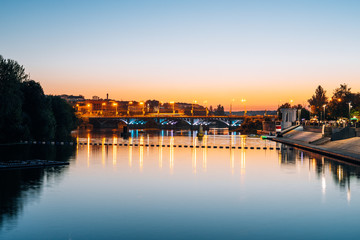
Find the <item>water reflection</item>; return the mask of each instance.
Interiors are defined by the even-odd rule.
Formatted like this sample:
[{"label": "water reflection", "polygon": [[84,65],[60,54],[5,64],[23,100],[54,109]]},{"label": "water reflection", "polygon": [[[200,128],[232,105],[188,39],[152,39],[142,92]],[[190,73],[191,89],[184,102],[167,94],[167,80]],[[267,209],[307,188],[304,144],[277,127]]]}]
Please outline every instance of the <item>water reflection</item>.
[{"label": "water reflection", "polygon": [[[7,230],[14,228],[18,217],[24,210],[25,206],[32,202],[37,200],[40,197],[45,186],[50,187],[60,181],[69,167],[67,166],[59,166],[55,167],[40,168],[16,170],[0,170],[0,233],[3,228]],[[75,146],[53,146],[31,145],[25,145],[19,146],[0,147],[1,161],[13,160],[42,159],[57,161],[69,161],[74,155],[76,148]],[[21,155],[18,154],[20,151]]]},{"label": "water reflection", "polygon": [[246,153],[245,149],[246,141],[246,136],[241,136],[241,174],[245,174],[246,162]]},{"label": "water reflection", "polygon": [[[90,167],[91,151],[96,152],[98,148],[101,148],[102,154],[102,164],[104,165],[107,157],[106,154],[108,148],[112,148],[112,159],[114,167],[117,163],[119,151],[123,151],[127,149],[129,166],[132,167],[133,161],[133,155],[136,151],[139,158],[139,167],[140,171],[144,171],[144,163],[145,159],[144,150],[153,148],[158,149],[158,169],[163,168],[164,160],[168,158],[170,173],[173,173],[175,162],[183,158],[183,154],[188,151],[191,151],[192,171],[195,175],[198,170],[198,155],[202,156],[202,160],[201,167],[205,173],[208,167],[208,159],[209,150],[213,155],[228,150],[231,174],[235,174],[236,166],[240,166],[240,173],[245,175],[247,153],[258,154],[263,152],[263,150],[248,149],[249,142],[255,146],[261,144],[275,148],[279,147],[280,151],[270,150],[277,153],[280,166],[293,166],[295,170],[300,171],[299,169],[307,162],[308,172],[315,172],[321,181],[321,191],[325,195],[327,186],[327,175],[331,173],[333,180],[342,188],[348,188],[349,200],[351,194],[349,176],[356,176],[358,179],[360,175],[358,169],[351,166],[317,154],[306,152],[280,144],[266,141],[250,139],[243,135],[227,135],[230,145],[229,149],[208,149],[209,135],[205,135],[200,141],[192,131],[179,131],[178,133],[171,131],[162,131],[157,136],[157,141],[152,148],[150,144],[153,138],[150,134],[141,134],[136,130],[128,140],[120,139],[115,135],[111,136],[113,145],[103,145],[108,140],[104,136],[101,138],[102,146],[90,145],[91,139],[97,139],[92,137],[90,132],[87,132],[87,162]],[[219,142],[219,147],[224,141],[222,135],[215,137],[211,135],[213,145]],[[182,148],[174,147],[176,141],[183,144],[189,143],[193,148]],[[117,143],[125,143],[126,140],[128,147],[118,147]],[[179,157],[179,159],[175,159],[175,152],[182,153]],[[177,135],[183,138],[175,137]],[[145,138],[147,146],[145,147]],[[235,164],[239,161],[239,165]]]},{"label": "water reflection", "polygon": [[[355,214],[359,208],[354,203],[359,197],[360,168],[318,155],[259,139],[253,139],[237,135],[206,135],[199,140],[193,132],[185,131],[165,131],[154,134],[140,131],[134,132],[129,139],[122,139],[116,131],[108,133],[98,133],[86,132],[78,135],[78,141],[98,144],[73,146],[77,157],[68,168],[21,171],[12,171],[12,174],[1,174],[1,190],[0,204],[2,225],[18,226],[11,233],[16,236],[19,231],[23,233],[22,237],[26,239],[26,233],[41,232],[44,239],[54,235],[54,231],[76,233],[76,238],[99,238],[109,232],[118,238],[130,239],[137,230],[139,238],[157,238],[158,234],[164,234],[158,239],[168,239],[181,226],[186,234],[180,234],[179,238],[239,239],[254,236],[261,231],[252,227],[256,225],[264,231],[279,234],[285,228],[292,233],[297,231],[299,224],[304,224],[304,215],[315,226],[314,222],[330,224],[327,213],[337,212],[336,218],[349,222],[343,216],[351,215],[352,220],[356,218]],[[49,154],[57,159],[68,159],[72,153],[66,155],[63,150],[51,153],[47,148],[35,150],[33,154]],[[57,218],[45,233],[38,229],[55,213]],[[13,222],[26,206],[30,211],[24,212],[25,220]],[[41,199],[38,207],[27,205],[34,199]],[[280,150],[263,150],[255,147],[280,147]],[[51,184],[60,181],[65,172],[66,178],[57,186]],[[36,218],[39,208],[43,219]],[[230,235],[223,236],[225,227]],[[38,220],[36,224],[28,224],[34,219]],[[245,231],[249,231],[251,235],[241,235]],[[215,150],[206,146],[219,146]],[[201,235],[205,232],[210,232],[208,236]],[[20,155],[17,151],[11,150],[15,154]],[[265,239],[262,234],[258,239]],[[168,229],[165,233],[160,229]]]},{"label": "water reflection", "polygon": [[173,173],[174,163],[174,136],[171,136],[170,139],[170,161],[169,159],[170,165],[169,163],[170,168],[170,172],[171,174]]},{"label": "water reflection", "polygon": [[326,195],[327,183],[329,176],[332,178],[334,184],[338,185],[341,191],[346,191],[347,195],[347,201],[350,202],[351,200],[351,178],[360,179],[360,167],[352,164],[346,163],[329,158],[323,156],[318,154],[308,152],[282,145],[279,155],[281,158],[281,164],[283,165],[297,167],[295,166],[303,165],[306,160],[308,163],[308,169],[309,173],[315,172],[318,179],[321,179],[321,191],[323,195]]}]

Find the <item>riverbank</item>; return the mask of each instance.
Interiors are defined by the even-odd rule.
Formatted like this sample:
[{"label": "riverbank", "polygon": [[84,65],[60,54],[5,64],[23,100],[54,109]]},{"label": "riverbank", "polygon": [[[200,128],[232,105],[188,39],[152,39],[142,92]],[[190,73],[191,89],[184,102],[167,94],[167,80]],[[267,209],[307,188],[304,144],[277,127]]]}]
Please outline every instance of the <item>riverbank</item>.
[{"label": "riverbank", "polygon": [[278,137],[271,140],[282,143],[306,150],[318,153],[327,156],[346,161],[358,164],[360,164],[360,137],[356,137],[342,140],[332,141],[323,141],[324,143],[320,145],[315,144],[322,140],[327,140],[322,138],[322,134],[315,132],[304,131],[301,126],[283,135],[283,137]]}]

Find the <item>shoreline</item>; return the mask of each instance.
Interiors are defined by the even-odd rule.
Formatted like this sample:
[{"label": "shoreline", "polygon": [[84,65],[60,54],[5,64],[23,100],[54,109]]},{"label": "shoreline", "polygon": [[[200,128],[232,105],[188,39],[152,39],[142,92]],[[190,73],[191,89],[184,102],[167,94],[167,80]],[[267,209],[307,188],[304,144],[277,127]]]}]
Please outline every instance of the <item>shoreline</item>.
[{"label": "shoreline", "polygon": [[[360,166],[360,150],[358,154],[354,153],[355,152],[346,151],[346,149],[334,148],[329,147],[331,146],[325,146],[328,144],[320,145],[315,145],[308,143],[304,141],[292,139],[291,137],[277,137],[270,140],[284,144],[288,145],[301,149],[320,154],[329,157],[356,164]],[[345,145],[346,143],[351,140],[346,139],[342,140],[341,144]],[[334,141],[332,142],[336,142],[338,141]]]}]

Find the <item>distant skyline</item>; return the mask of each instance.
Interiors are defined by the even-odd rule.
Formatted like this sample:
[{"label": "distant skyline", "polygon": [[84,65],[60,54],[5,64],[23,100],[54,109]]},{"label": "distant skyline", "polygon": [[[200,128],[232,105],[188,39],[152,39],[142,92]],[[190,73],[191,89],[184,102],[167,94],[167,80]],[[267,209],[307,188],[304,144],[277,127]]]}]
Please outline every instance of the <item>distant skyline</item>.
[{"label": "distant skyline", "polygon": [[34,79],[42,85],[46,94],[81,94],[88,98],[95,95],[106,99],[107,92],[111,98],[122,100],[140,100],[156,99],[162,101],[191,102],[196,99],[200,105],[206,100],[208,106],[222,104],[228,110],[233,98],[233,111],[243,111],[242,99],[246,99],[246,110],[275,109],[280,104],[293,100],[295,104],[306,104],[318,85],[322,85],[330,97],[333,90],[346,82],[354,92],[360,92],[360,14],[360,1],[311,0],[277,1],[210,1],[175,1],[67,1],[13,1],[1,1],[0,15],[1,21],[0,56],[18,61]]}]

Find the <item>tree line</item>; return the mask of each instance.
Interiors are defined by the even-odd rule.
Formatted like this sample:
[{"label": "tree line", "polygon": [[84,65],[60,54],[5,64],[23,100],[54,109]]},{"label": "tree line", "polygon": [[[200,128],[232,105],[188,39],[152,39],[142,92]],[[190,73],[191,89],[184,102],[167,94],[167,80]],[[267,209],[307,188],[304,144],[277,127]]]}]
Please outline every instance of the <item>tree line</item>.
[{"label": "tree line", "polygon": [[351,118],[354,116],[359,116],[360,108],[360,93],[353,93],[350,87],[346,84],[340,84],[340,87],[336,88],[333,92],[332,96],[329,99],[326,95],[326,91],[320,85],[316,88],[315,93],[308,101],[312,114],[317,117],[321,120],[335,120],[339,118]]},{"label": "tree line", "polygon": [[20,65],[14,60],[4,59],[0,54],[0,143],[15,142],[21,140],[65,140],[70,138],[70,133],[77,125],[77,119],[73,108],[64,100],[56,96],[46,96],[40,84],[29,78],[25,71],[24,67]]},{"label": "tree line", "polygon": [[291,103],[285,103],[278,107],[278,111],[282,108],[292,108],[301,110],[301,119],[310,119],[310,117],[315,117],[320,120],[336,120],[340,118],[351,118],[354,116],[360,116],[360,93],[353,93],[350,87],[346,84],[340,84],[340,87],[336,88],[333,92],[331,97],[327,97],[325,89],[320,85],[315,89],[315,93],[308,100],[310,111],[306,109],[306,107],[299,104],[291,106]]}]

